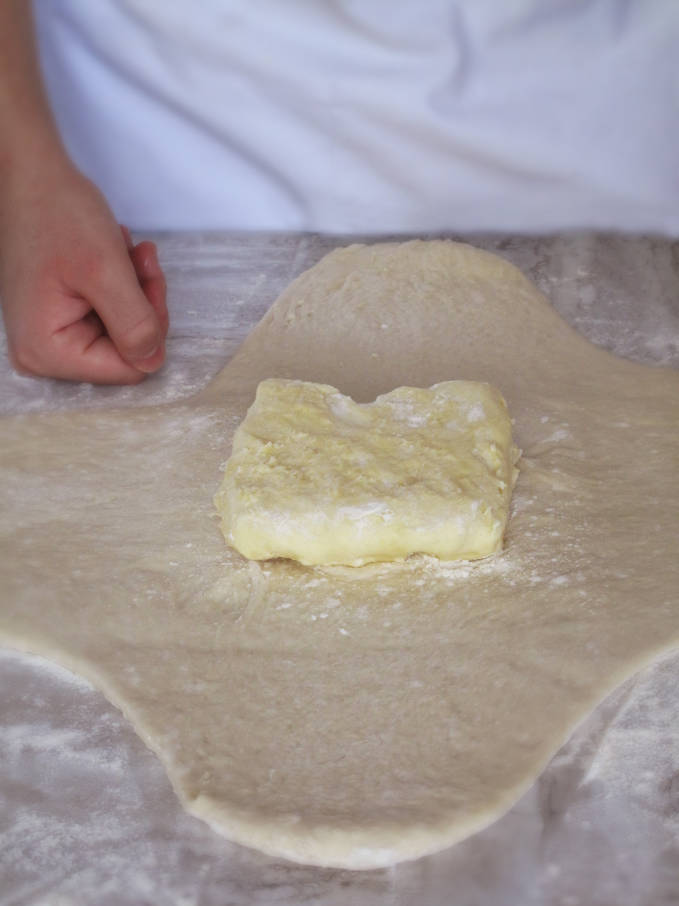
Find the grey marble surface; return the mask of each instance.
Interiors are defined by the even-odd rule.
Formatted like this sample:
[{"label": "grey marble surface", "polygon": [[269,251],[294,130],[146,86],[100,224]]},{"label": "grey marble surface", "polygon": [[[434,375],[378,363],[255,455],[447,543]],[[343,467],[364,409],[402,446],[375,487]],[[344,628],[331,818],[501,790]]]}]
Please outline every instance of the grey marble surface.
[{"label": "grey marble surface", "polygon": [[[679,901],[679,653],[670,654],[625,683],[586,719],[528,792],[506,815],[479,834],[440,854],[385,870],[357,873],[292,865],[228,843],[180,808],[161,767],[117,710],[84,681],[48,662],[3,649],[0,658],[0,906],[95,904],[175,904],[183,906],[302,904],[519,906],[668,906]],[[136,388],[96,388],[14,376],[4,353],[0,358],[0,411],[7,413],[158,402],[190,396],[217,372],[290,279],[335,245],[349,241],[309,236],[222,236],[191,234],[158,237],[161,259],[167,271],[172,322],[168,363],[162,372]],[[636,361],[679,367],[679,245],[662,239],[575,236],[545,238],[472,237],[473,242],[511,259],[540,286],[567,321],[595,342]]]}]

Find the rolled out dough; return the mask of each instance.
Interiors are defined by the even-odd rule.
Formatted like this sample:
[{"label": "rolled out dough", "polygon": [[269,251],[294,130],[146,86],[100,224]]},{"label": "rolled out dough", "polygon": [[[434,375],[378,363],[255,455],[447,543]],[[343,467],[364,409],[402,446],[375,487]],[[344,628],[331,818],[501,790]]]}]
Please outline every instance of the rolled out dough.
[{"label": "rolled out dough", "polygon": [[300,381],[267,379],[258,386],[255,400],[234,435],[232,451],[215,501],[225,539],[244,556],[257,560],[286,557],[308,565],[337,565],[360,566],[370,562],[399,560],[416,553],[430,554],[442,560],[479,559],[500,550],[515,479],[518,451],[512,443],[511,421],[501,394],[494,387],[476,382],[446,381],[429,388],[400,387],[361,405],[329,385]]},{"label": "rolled out dough", "polygon": [[[233,840],[298,861],[356,868],[384,865],[444,848],[498,817],[521,794],[584,714],[625,677],[679,641],[677,530],[679,374],[616,359],[577,336],[519,271],[493,255],[451,242],[414,243],[338,249],[290,285],[214,383],[189,403],[139,410],[9,418],[2,424],[0,545],[0,637],[9,645],[44,654],[85,675],[118,704],[162,761],[185,807]],[[515,440],[524,451],[504,551],[494,558],[447,567],[428,557],[396,564],[314,570],[286,561],[250,563],[225,547],[211,504],[219,463],[261,380],[270,376],[328,383],[363,402],[400,385],[425,386],[452,379],[480,380],[501,387],[515,421]]]}]

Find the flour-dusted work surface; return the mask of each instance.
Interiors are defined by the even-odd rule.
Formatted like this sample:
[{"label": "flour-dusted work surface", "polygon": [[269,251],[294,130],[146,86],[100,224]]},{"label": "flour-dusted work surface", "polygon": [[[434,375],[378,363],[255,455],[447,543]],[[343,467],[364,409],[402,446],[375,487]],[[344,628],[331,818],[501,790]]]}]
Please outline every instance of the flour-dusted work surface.
[{"label": "flour-dusted work surface", "polygon": [[[144,762],[120,766],[127,753],[111,754],[110,719],[103,717],[85,741],[73,726],[73,716],[42,694],[23,687],[36,708],[34,732],[23,701],[8,714],[13,727],[18,713],[27,725],[25,741],[16,733],[2,735],[8,742],[11,811],[1,856],[11,902],[48,902],[54,891],[77,902],[139,902],[143,895],[153,902],[222,902],[228,889],[231,902],[271,902],[277,886],[279,902],[389,902],[547,902],[671,902],[677,885],[677,820],[672,778],[677,772],[676,714],[666,710],[676,678],[676,659],[669,658],[610,697],[556,758],[541,779],[507,816],[485,831],[442,854],[391,870],[358,875],[282,865],[224,842],[178,811],[172,820],[172,794],[144,799]],[[489,243],[533,274],[570,319],[592,328],[593,338],[615,348],[617,328],[622,330],[621,353],[669,363],[676,350],[676,273],[672,269],[671,247],[661,242],[575,239]],[[294,273],[321,255],[313,239],[289,240],[287,264],[281,252],[285,240],[260,241],[259,260],[274,260],[285,285]],[[115,775],[121,788],[117,802],[129,803],[119,818],[107,802],[88,797],[89,812],[81,808],[87,778],[76,774],[83,761],[93,788]],[[26,659],[10,655],[7,670],[20,700],[22,672],[37,683],[46,676]],[[84,692],[80,683],[78,693],[66,684],[61,705],[85,697],[105,715],[116,715],[96,694]],[[624,312],[640,312],[633,296],[619,295],[623,284],[645,298],[642,326]],[[222,252],[232,267],[243,241],[223,240]],[[247,277],[237,286],[237,296],[247,308]],[[76,753],[89,750],[98,739],[101,749],[79,763]],[[156,768],[156,763],[130,733],[131,744]],[[39,771],[41,750],[51,768],[47,778]],[[617,325],[605,326],[618,298]],[[49,725],[38,714],[42,701],[47,705]],[[72,731],[59,733],[58,715]],[[280,286],[261,302],[265,310]],[[59,687],[49,672],[49,692]],[[55,774],[62,756],[66,773]],[[130,839],[146,842],[130,850]],[[220,242],[207,243],[213,256]],[[16,379],[24,388],[37,383]],[[537,798],[549,783],[549,796]],[[200,312],[198,299],[188,310]],[[72,398],[78,406],[90,400]],[[50,792],[40,784],[54,782]],[[246,243],[252,252],[258,240]]]}]

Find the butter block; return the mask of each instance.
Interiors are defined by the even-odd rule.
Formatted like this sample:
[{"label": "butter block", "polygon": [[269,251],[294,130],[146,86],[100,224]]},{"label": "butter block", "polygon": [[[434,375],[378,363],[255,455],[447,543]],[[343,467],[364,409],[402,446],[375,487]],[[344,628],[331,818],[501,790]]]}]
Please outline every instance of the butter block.
[{"label": "butter block", "polygon": [[426,388],[401,387],[378,397],[374,402],[360,405],[331,386],[293,380],[269,379],[259,384],[254,402],[234,436],[233,446],[215,502],[226,542],[249,559],[290,558],[307,565],[334,564],[357,566],[371,562],[402,559],[414,553],[425,553],[443,560],[483,558],[501,549],[519,452],[512,442],[510,418],[502,395],[489,384],[465,381],[448,381]]}]

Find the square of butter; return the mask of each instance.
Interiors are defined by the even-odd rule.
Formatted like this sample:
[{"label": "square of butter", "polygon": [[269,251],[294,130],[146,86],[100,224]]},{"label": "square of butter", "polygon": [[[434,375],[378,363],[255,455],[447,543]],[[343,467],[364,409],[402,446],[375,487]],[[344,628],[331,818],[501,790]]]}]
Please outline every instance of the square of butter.
[{"label": "square of butter", "polygon": [[233,446],[215,502],[227,543],[249,559],[291,558],[307,565],[334,564],[357,566],[370,562],[402,559],[417,552],[446,560],[483,558],[501,549],[519,453],[512,441],[511,423],[503,396],[488,384],[465,381],[443,382],[428,388],[401,387],[361,405],[331,386],[294,380],[268,379],[259,384],[254,402],[234,436]]}]

